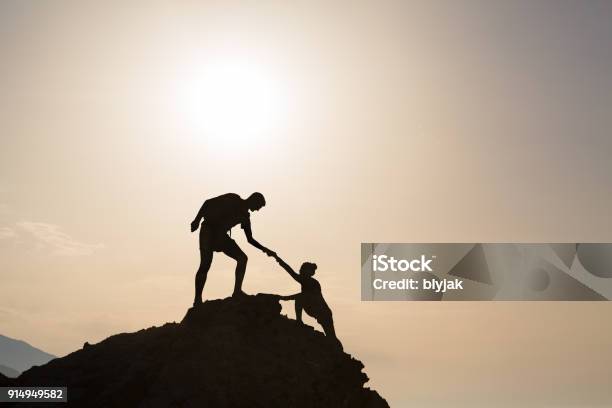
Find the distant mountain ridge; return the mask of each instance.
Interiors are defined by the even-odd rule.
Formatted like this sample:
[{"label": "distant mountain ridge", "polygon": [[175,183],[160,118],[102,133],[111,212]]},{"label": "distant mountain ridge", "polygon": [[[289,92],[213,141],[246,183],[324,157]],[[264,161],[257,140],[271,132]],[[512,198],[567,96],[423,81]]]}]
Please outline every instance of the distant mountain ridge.
[{"label": "distant mountain ridge", "polygon": [[0,364],[0,373],[9,378],[15,378],[19,376],[20,372],[10,367]]},{"label": "distant mountain ridge", "polygon": [[[44,364],[57,357],[32,346],[24,341],[11,338],[0,334],[0,365],[5,366],[18,372],[22,372],[34,366],[44,365]],[[5,375],[9,377],[12,376],[0,370]]]}]

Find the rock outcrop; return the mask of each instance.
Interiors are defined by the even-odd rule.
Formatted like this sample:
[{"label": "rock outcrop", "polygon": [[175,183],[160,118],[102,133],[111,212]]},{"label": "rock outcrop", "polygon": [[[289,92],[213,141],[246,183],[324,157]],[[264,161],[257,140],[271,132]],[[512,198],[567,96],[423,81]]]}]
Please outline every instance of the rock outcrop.
[{"label": "rock outcrop", "polygon": [[360,362],[341,350],[339,346],[314,329],[281,315],[281,307],[277,295],[260,295],[209,301],[189,310],[181,323],[170,323],[132,333],[119,334],[93,345],[86,344],[81,350],[25,372],[15,381],[16,385],[68,386],[68,406],[107,407],[304,407],[363,408],[388,407],[387,402],[374,391],[363,387],[368,380]]}]

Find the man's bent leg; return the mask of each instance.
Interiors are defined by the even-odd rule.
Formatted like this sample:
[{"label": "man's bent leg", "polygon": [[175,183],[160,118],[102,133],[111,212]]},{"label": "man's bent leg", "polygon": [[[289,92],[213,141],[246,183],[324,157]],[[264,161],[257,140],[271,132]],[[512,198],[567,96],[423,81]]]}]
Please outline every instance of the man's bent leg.
[{"label": "man's bent leg", "polygon": [[202,249],[201,247],[200,251],[200,255],[201,259],[199,268],[196,274],[195,281],[195,286],[194,307],[198,304],[202,303],[202,294],[204,286],[206,281],[207,275],[211,265],[213,257],[213,253],[212,249],[206,248]]},{"label": "man's bent leg", "polygon": [[301,300],[300,296],[297,296],[295,300],[295,307],[296,321],[302,323],[302,312],[303,308],[302,307]]},{"label": "man's bent leg", "polygon": [[243,280],[245,275],[248,258],[246,254],[242,251],[235,241],[228,237],[228,239],[224,246],[223,253],[237,261],[235,273],[235,285],[233,295],[243,294],[242,287]]},{"label": "man's bent leg", "polygon": [[321,325],[326,335],[332,338],[336,338],[336,336],[333,321],[330,317],[329,319],[324,319],[318,323],[322,324]]},{"label": "man's bent leg", "polygon": [[326,337],[330,338],[334,342],[335,342],[338,347],[342,350],[343,348],[342,344],[336,335],[332,316],[331,315],[327,316],[324,316],[320,319],[316,319],[322,327],[325,333]]}]

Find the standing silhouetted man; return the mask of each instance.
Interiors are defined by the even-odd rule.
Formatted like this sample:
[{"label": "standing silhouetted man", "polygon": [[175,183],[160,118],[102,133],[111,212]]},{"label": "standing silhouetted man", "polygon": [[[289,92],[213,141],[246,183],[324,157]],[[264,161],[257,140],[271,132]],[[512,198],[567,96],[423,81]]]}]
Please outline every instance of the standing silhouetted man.
[{"label": "standing silhouetted man", "polygon": [[262,245],[253,238],[250,221],[250,211],[257,211],[265,205],[265,198],[261,193],[255,192],[244,201],[238,194],[230,193],[206,200],[191,224],[191,231],[195,232],[203,219],[201,226],[199,239],[201,262],[195,278],[195,291],[194,306],[202,302],[202,293],[213,256],[213,252],[222,252],[237,261],[235,273],[235,283],[233,296],[244,294],[241,288],[246,269],[247,256],[228,234],[232,227],[239,224],[244,231],[249,243],[270,256],[275,256],[274,252]]}]

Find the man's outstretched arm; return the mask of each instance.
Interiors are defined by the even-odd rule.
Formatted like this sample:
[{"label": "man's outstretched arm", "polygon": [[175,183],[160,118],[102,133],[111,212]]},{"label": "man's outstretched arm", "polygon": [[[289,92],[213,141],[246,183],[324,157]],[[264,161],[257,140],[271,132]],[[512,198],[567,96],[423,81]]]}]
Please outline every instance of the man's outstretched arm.
[{"label": "man's outstretched arm", "polygon": [[253,238],[250,221],[247,221],[241,225],[245,233],[247,240],[248,243],[257,248],[268,255],[269,256],[275,256],[276,254],[275,252],[269,249],[261,244]]},{"label": "man's outstretched arm", "polygon": [[300,283],[301,280],[301,276],[294,271],[287,263],[275,254],[274,257],[281,267],[287,271],[293,279]]}]

